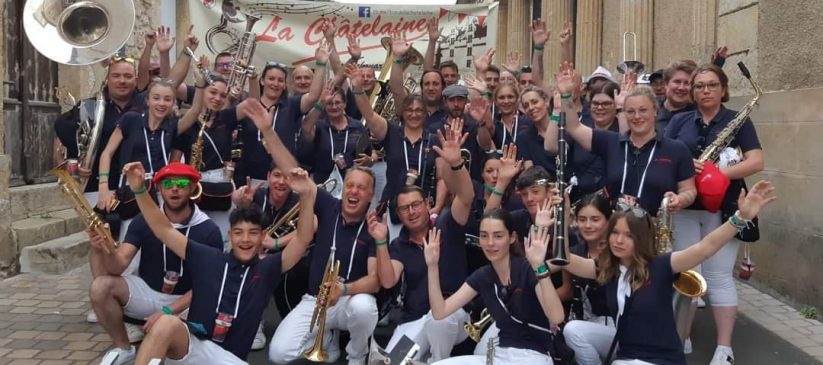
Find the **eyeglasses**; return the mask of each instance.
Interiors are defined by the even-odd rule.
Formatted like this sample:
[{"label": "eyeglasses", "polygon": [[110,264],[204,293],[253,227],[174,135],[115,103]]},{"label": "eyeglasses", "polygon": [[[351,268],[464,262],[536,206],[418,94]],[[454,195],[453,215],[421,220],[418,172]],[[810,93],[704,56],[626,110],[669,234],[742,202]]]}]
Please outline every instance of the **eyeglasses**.
[{"label": "eyeglasses", "polygon": [[420,209],[423,205],[425,203],[424,200],[419,200],[409,204],[400,206],[397,207],[398,214],[410,214],[413,209],[415,211]]},{"label": "eyeglasses", "polygon": [[176,186],[181,189],[187,189],[191,183],[191,180],[187,178],[168,178],[161,181],[161,186],[165,189],[171,189]]},{"label": "eyeglasses", "polygon": [[130,57],[114,56],[110,59],[109,65],[115,64],[116,63],[125,62],[134,65],[136,60]]},{"label": "eyeglasses", "polygon": [[608,108],[613,106],[614,104],[614,102],[606,101],[608,102],[598,102],[592,101],[591,103],[591,107],[592,109],[603,108]]},{"label": "eyeglasses", "polygon": [[269,61],[268,63],[267,61],[265,68],[278,68],[283,70],[287,70],[288,66],[282,63],[277,62],[273,61]]},{"label": "eyeglasses", "polygon": [[405,111],[409,113],[410,114],[415,114],[422,115],[426,113],[426,110],[424,109],[406,109]]},{"label": "eyeglasses", "polygon": [[230,68],[232,64],[232,62],[216,62],[215,64],[215,68]]},{"label": "eyeglasses", "polygon": [[694,84],[693,88],[697,91],[701,91],[705,89],[709,91],[715,91],[719,89],[721,85],[719,82],[711,82],[709,83],[704,84],[702,83]]}]

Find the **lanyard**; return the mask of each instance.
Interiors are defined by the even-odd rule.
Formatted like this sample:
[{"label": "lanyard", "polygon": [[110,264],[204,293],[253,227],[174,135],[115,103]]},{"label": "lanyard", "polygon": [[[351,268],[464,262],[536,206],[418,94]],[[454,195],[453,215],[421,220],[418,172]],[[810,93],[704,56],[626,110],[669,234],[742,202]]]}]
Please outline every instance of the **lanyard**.
[{"label": "lanyard", "polygon": [[[408,140],[404,138],[404,145],[403,143],[406,170],[408,171],[410,169],[409,162],[408,152],[407,150]],[[417,169],[420,170],[422,169],[422,152],[423,154],[422,135],[420,140],[421,144],[418,159]]]},{"label": "lanyard", "polygon": [[[637,191],[636,197],[639,199],[642,193],[642,190],[644,186],[646,174],[647,172],[655,152],[657,141],[655,141],[650,153],[648,160],[643,172]],[[627,172],[627,160],[628,144],[632,142],[629,141],[628,140],[624,146],[624,162],[621,189],[620,193],[623,194],[625,193],[625,187]]]},{"label": "lanyard", "polygon": [[[163,246],[163,269],[164,273],[167,272],[167,247],[164,243]],[[184,268],[183,263],[183,259],[182,261],[181,259],[179,276],[182,277]],[[190,225],[186,227],[185,237],[188,238],[190,231],[191,227]]]},{"label": "lanyard", "polygon": [[[512,143],[516,143],[517,136],[518,134],[519,118],[517,113],[515,111],[512,133]],[[503,128],[503,136],[501,145],[501,149],[502,151],[502,147],[506,145],[507,133],[507,131],[505,127],[505,123],[500,123],[502,124]],[[503,121],[502,116],[501,118],[501,122]]]},{"label": "lanyard", "polygon": [[[143,131],[146,148],[147,158],[150,168],[150,174],[153,174],[155,172],[152,161],[152,157],[151,150],[149,145],[147,133],[144,127]],[[160,139],[162,152],[165,164],[168,165],[168,158],[166,153],[165,142],[165,130],[161,130],[161,137]]]},{"label": "lanyard", "polygon": [[[353,240],[346,278],[344,279],[348,280],[353,266],[353,262],[354,256],[356,249],[356,244],[365,222],[365,219],[360,225],[358,229],[357,233]],[[338,213],[335,223],[334,232],[332,242],[332,261],[336,260],[335,259],[336,246],[336,242],[337,230],[340,216]]]},{"label": "lanyard", "polygon": [[[275,111],[274,115],[272,119],[272,126],[271,128],[274,132],[275,130],[277,120],[277,116],[279,112],[279,106],[275,106]],[[263,140],[262,133],[259,129],[257,135],[258,142]]]},{"label": "lanyard", "polygon": [[[242,292],[250,266],[247,266],[243,275],[240,286],[237,296],[233,318],[236,320],[240,303]],[[219,313],[219,309],[223,294],[227,275],[228,263],[225,263],[221,286],[216,309],[215,313]]]},{"label": "lanyard", "polygon": [[[329,138],[331,146],[331,152],[330,150],[331,160],[334,161],[335,157],[334,139],[333,136],[332,128],[330,127],[328,128],[329,134]],[[349,130],[347,125],[346,127],[345,137],[344,141],[342,153],[345,154],[347,150],[347,146],[349,134]]]},{"label": "lanyard", "polygon": [[533,329],[548,333],[552,333],[551,330],[540,326],[529,323],[524,322],[514,316],[514,314],[509,311],[501,299],[498,295],[498,287],[496,283],[494,284],[495,297],[499,303],[501,307],[510,317],[513,321],[519,324],[528,326]]}]

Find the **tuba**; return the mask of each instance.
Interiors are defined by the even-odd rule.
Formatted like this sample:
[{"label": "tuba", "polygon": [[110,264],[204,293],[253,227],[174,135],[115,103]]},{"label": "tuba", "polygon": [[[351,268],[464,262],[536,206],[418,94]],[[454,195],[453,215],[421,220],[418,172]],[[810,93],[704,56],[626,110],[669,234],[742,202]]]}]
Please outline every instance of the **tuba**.
[{"label": "tuba", "polygon": [[309,330],[312,331],[317,327],[317,333],[313,346],[303,354],[306,359],[315,362],[328,362],[328,354],[323,348],[324,337],[327,311],[330,305],[328,300],[334,285],[337,283],[340,266],[340,260],[334,260],[335,248],[332,246],[324,271],[324,275],[316,299],[316,303],[311,320]]},{"label": "tuba", "polygon": [[[379,75],[375,87],[370,96],[370,102],[374,111],[385,119],[390,123],[395,120],[396,102],[388,87],[388,83],[394,62],[394,57],[391,51],[391,43],[392,41],[390,37],[383,37],[381,40],[381,45],[387,52],[387,54]],[[407,62],[403,66],[404,71],[410,64],[421,65],[424,58],[420,52],[414,48],[410,47],[405,57]],[[403,82],[408,93],[413,92],[417,87],[417,82],[410,78]]]},{"label": "tuba", "polygon": [[256,46],[256,34],[252,32],[253,26],[261,18],[250,14],[245,14],[246,18],[246,29],[238,45],[235,53],[230,76],[227,84],[227,88],[231,97],[235,99],[239,100],[244,92],[247,79],[253,75],[255,71],[255,67],[250,65]]},{"label": "tuba", "polygon": [[464,329],[468,335],[469,338],[476,342],[479,342],[482,336],[483,330],[494,320],[489,313],[487,308],[484,308],[481,313],[479,321],[473,323],[469,322],[464,323]]}]

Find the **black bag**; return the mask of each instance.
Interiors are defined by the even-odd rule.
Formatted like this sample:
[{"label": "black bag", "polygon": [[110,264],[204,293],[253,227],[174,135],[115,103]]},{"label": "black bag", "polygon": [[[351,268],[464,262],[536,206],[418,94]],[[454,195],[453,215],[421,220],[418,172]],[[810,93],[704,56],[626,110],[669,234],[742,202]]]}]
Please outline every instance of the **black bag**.
[{"label": "black bag", "polygon": [[[737,200],[741,190],[748,192],[748,189],[744,180],[740,179],[741,180],[732,180],[725,197],[721,210],[722,223],[729,219],[738,209],[738,204]],[[749,224],[748,227],[738,233],[735,238],[743,242],[757,242],[760,238],[759,225],[759,221],[756,216],[752,221],[753,224]]]},{"label": "black bag", "polygon": [[230,182],[200,182],[202,189],[202,193],[198,203],[199,208],[205,211],[228,211],[231,207],[232,204],[231,197],[234,190],[234,185]]},{"label": "black bag", "polygon": [[[141,212],[136,201],[135,196],[130,187],[127,185],[117,189],[114,194],[119,203],[117,205],[111,212],[118,215],[122,221],[134,218],[138,214]],[[146,186],[146,193],[157,203],[156,193],[154,193],[152,184],[148,183]]]},{"label": "black bag", "polygon": [[572,365],[576,364],[574,351],[567,345],[563,332],[562,327],[559,327],[557,332],[552,337],[550,344],[550,352],[554,364],[559,365]]}]

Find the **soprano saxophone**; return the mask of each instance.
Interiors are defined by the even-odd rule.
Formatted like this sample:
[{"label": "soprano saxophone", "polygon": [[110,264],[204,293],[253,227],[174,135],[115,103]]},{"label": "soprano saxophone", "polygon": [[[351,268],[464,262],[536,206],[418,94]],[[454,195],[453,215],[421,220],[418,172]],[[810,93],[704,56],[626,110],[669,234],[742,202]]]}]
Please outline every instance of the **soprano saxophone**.
[{"label": "soprano saxophone", "polygon": [[200,171],[204,164],[203,159],[203,143],[205,132],[207,127],[207,123],[212,119],[213,111],[208,108],[200,119],[200,128],[195,140],[191,148],[191,155],[190,164],[195,170]]}]

